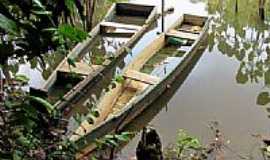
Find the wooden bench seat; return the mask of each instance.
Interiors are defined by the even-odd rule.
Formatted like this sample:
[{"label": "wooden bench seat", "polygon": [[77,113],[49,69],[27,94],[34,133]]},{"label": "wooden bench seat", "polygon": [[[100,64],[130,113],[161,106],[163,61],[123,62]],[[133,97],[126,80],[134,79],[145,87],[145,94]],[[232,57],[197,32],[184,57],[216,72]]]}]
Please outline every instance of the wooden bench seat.
[{"label": "wooden bench seat", "polygon": [[174,30],[170,30],[167,34],[169,36],[177,37],[185,39],[193,40],[197,40],[199,38],[199,34],[197,34],[186,32],[179,31],[172,29]]},{"label": "wooden bench seat", "polygon": [[142,27],[141,26],[128,24],[113,22],[102,22],[100,23],[101,27],[116,28],[122,29],[133,30],[140,30]]},{"label": "wooden bench seat", "polygon": [[124,75],[124,77],[129,79],[141,82],[147,84],[154,85],[160,82],[158,81],[161,80],[157,77],[153,76],[143,73],[139,72],[135,70],[128,70]]},{"label": "wooden bench seat", "polygon": [[98,69],[99,65],[92,65],[90,66],[89,64],[82,62],[77,62],[75,63],[76,67],[70,66],[66,61],[58,70],[59,72],[68,73],[74,73],[87,76],[88,75],[94,71],[94,70]]}]

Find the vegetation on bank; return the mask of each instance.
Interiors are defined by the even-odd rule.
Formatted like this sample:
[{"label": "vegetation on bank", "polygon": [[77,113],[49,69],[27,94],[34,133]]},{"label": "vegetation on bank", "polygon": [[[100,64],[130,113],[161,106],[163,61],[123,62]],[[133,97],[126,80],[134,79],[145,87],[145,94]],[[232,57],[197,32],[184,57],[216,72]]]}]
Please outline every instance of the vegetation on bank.
[{"label": "vegetation on bank", "polygon": [[[0,92],[0,159],[28,160],[32,159],[34,160],[38,159],[42,160],[49,159],[74,159],[78,151],[76,145],[66,137],[67,130],[64,126],[67,122],[58,112],[56,108],[44,99],[37,97],[31,96],[25,91],[25,87],[29,79],[23,75],[10,75],[11,68],[8,64],[10,59],[23,59],[30,60],[34,58],[39,57],[40,62],[45,65],[43,55],[61,53],[64,57],[68,52],[71,46],[82,41],[88,37],[87,31],[91,29],[92,24],[96,23],[94,20],[95,13],[94,9],[103,3],[108,6],[115,0],[102,1],[98,1],[96,6],[96,0],[89,1],[71,0],[50,1],[40,0],[25,0],[21,1],[7,0],[0,1],[0,63],[1,75],[0,79],[1,83]],[[99,143],[112,144],[116,144],[115,140],[107,138],[105,141],[101,139]],[[125,140],[126,135],[114,136],[121,140]],[[70,60],[70,65],[72,65],[72,60]],[[102,15],[102,13],[97,14]]]}]

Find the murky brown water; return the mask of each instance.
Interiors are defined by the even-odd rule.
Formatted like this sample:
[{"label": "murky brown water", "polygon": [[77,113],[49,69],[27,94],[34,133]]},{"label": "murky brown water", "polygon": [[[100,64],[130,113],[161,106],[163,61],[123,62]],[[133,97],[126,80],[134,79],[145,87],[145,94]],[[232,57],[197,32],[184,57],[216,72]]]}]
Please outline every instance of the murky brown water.
[{"label": "murky brown water", "polygon": [[[233,0],[221,3],[223,1],[214,0],[207,3],[201,2],[193,3],[188,0],[181,1],[177,0],[170,0],[166,2],[167,7],[171,6],[175,6],[175,13],[166,18],[167,26],[180,13],[184,13],[207,14],[207,12],[218,16],[214,19],[215,25],[210,35],[209,46],[200,59],[191,73],[181,86],[175,86],[179,87],[170,100],[162,98],[150,108],[147,114],[130,126],[147,123],[156,128],[160,135],[164,146],[174,143],[179,129],[184,129],[191,134],[198,137],[204,143],[208,143],[213,137],[210,130],[206,125],[211,121],[218,121],[220,124],[220,128],[225,136],[230,142],[228,145],[232,150],[225,150],[226,154],[226,159],[240,159],[237,154],[253,157],[253,159],[261,159],[259,147],[261,143],[251,135],[254,134],[269,134],[269,128],[270,120],[266,108],[270,107],[268,94],[269,90],[269,62],[268,58],[270,53],[268,49],[269,27],[264,23],[260,21],[257,15],[257,3],[250,1],[240,1],[238,16],[234,15]],[[122,159],[135,155],[135,151],[140,135],[138,134],[121,152]],[[159,0],[150,0],[150,4],[160,4]],[[132,0],[141,3],[146,3],[141,0]],[[160,107],[159,103],[164,108],[159,111]]]}]

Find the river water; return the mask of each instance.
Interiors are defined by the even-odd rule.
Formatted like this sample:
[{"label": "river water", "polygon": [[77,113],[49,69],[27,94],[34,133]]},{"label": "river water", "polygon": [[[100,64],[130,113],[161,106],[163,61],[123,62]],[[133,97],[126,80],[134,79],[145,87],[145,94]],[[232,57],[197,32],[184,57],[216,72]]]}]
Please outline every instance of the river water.
[{"label": "river water", "polygon": [[[209,35],[208,46],[201,57],[196,62],[192,71],[188,70],[185,76],[181,75],[172,89],[151,106],[146,112],[127,128],[138,131],[142,126],[150,125],[156,128],[161,137],[162,142],[164,147],[175,142],[177,133],[179,129],[183,129],[192,135],[196,136],[205,144],[214,138],[206,124],[212,121],[218,121],[220,129],[228,142],[229,149],[226,150],[226,159],[240,159],[237,154],[258,158],[260,155],[258,148],[260,144],[258,140],[251,135],[256,134],[268,135],[269,131],[270,119],[268,119],[270,103],[270,60],[269,56],[270,52],[269,45],[270,41],[268,11],[264,22],[260,20],[258,14],[258,5],[256,0],[239,0],[239,11],[235,14],[235,0],[209,0],[209,2],[202,0],[165,0],[165,8],[174,7],[174,13],[165,17],[165,26],[170,26],[181,14],[186,13],[205,15],[213,15],[214,17]],[[20,73],[26,73],[31,78],[30,85],[36,87],[44,83],[45,72],[41,75],[39,67],[35,69],[31,69],[30,65],[21,65],[18,69]],[[157,28],[148,33],[133,49],[133,53],[138,54],[146,45],[150,43],[161,29],[161,23],[159,19]],[[126,159],[135,155],[136,146],[140,137],[139,131],[138,133],[122,150],[120,155],[122,159]],[[136,3],[156,5],[160,7],[161,0],[129,0]],[[132,59],[129,54],[124,61],[127,63]]]},{"label": "river water", "polygon": [[[197,137],[205,144],[209,143],[214,137],[208,126],[209,122],[213,121],[217,121],[230,149],[225,149],[226,159],[241,159],[238,154],[256,159],[261,158],[259,140],[251,136],[255,134],[269,135],[269,128],[270,120],[268,116],[267,108],[270,107],[269,88],[270,80],[269,42],[269,30],[268,21],[261,21],[258,16],[258,7],[256,1],[247,0],[239,0],[239,13],[235,13],[234,5],[235,1],[231,0],[226,1],[218,0],[212,0],[208,2],[192,0],[165,0],[166,8],[173,6],[175,10],[174,14],[167,16],[165,22],[166,26],[170,25],[177,17],[183,13],[189,13],[203,15],[213,15],[214,19],[212,24],[209,38],[208,47],[181,86],[176,84],[177,89],[175,93],[170,94],[171,98],[161,98],[140,118],[128,127],[132,130],[137,127],[139,128],[147,124],[154,127],[160,135],[164,147],[175,142],[177,133],[179,129],[183,129],[192,135]],[[135,156],[137,144],[141,134],[137,134],[131,141],[121,152],[122,159],[129,157]],[[130,0],[135,3],[154,4],[160,6],[161,0]]]}]

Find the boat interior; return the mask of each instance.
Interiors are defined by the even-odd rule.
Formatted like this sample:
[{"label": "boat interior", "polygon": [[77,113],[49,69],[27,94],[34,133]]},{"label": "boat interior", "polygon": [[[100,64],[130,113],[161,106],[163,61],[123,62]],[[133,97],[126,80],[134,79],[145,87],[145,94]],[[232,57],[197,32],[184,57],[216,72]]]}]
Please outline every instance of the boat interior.
[{"label": "boat interior", "polygon": [[[135,101],[138,97],[140,95],[146,91],[150,86],[157,85],[177,67],[183,60],[186,57],[195,41],[200,38],[200,33],[203,33],[204,25],[207,19],[204,17],[200,17],[189,15],[185,15],[165,34],[161,34],[134,59],[125,69],[122,76],[123,76],[124,80],[123,82],[117,83],[116,87],[105,93],[101,99],[97,107],[100,113],[100,116],[96,118],[94,124],[90,124],[86,121],[77,129],[75,133],[79,135],[84,135],[89,132],[96,127],[101,123],[112,117],[116,116],[125,110],[127,106]],[[78,136],[73,135],[71,139],[75,140]],[[197,37],[195,40],[195,36]]]},{"label": "boat interior", "polygon": [[149,18],[153,13],[155,7],[153,6],[138,5],[129,3],[116,3],[110,10],[101,23],[94,28],[90,34],[90,38],[84,49],[79,49],[82,47],[77,47],[67,56],[74,61],[74,65],[70,65],[67,58],[62,62],[56,70],[54,75],[49,78],[45,84],[42,90],[46,91],[46,97],[48,97],[50,102],[55,103],[60,99],[69,91],[87,76],[92,73],[93,73],[102,68],[102,66],[115,57],[118,51],[126,45],[129,40],[133,38],[133,35],[141,30],[147,22]]}]

